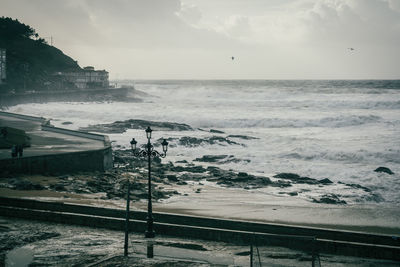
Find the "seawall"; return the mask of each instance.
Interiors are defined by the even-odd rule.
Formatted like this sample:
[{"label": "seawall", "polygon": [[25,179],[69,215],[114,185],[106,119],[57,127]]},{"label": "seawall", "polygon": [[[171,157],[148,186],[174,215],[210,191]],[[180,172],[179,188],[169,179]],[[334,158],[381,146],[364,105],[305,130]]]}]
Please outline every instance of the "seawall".
[{"label": "seawall", "polygon": [[[400,238],[386,235],[382,235],[304,227],[286,225],[268,224],[234,220],[230,220],[162,213],[154,213],[155,222],[154,227],[157,235],[164,235],[241,244],[251,244],[279,246],[312,252],[325,253],[371,258],[387,259],[400,261]],[[110,229],[123,231],[125,227],[125,212],[121,210],[70,204],[0,197],[0,213],[4,216],[47,221]],[[135,211],[130,213],[130,220],[129,231],[143,233],[146,229],[146,212]]]},{"label": "seawall", "polygon": [[[21,121],[20,124],[23,125],[23,121],[36,122],[41,131],[36,131],[37,134],[48,132],[54,133],[61,142],[65,138],[75,137],[88,140],[92,140],[98,144],[91,149],[79,149],[76,151],[71,151],[59,149],[57,151],[50,146],[47,151],[42,151],[36,155],[26,156],[19,158],[4,158],[0,159],[0,170],[10,173],[43,174],[60,174],[81,171],[104,171],[113,167],[112,150],[108,136],[77,131],[60,128],[47,125],[44,118],[37,117],[5,112],[0,112],[0,116],[5,117],[16,118]],[[71,146],[70,140],[64,144]],[[79,140],[75,146],[79,147]]]},{"label": "seawall", "polygon": [[0,95],[0,107],[4,107],[27,103],[42,103],[64,101],[80,102],[83,101],[93,101],[116,100],[123,100],[127,97],[128,93],[131,88],[125,87],[127,88],[113,88],[97,89],[77,90],[75,89],[59,91],[52,91],[29,93],[1,94]]}]

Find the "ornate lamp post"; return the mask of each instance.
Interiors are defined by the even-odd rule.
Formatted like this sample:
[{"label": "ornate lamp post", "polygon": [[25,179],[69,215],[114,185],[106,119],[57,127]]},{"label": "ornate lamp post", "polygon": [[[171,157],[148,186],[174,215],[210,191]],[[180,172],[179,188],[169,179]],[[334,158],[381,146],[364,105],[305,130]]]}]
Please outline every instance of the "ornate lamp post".
[{"label": "ornate lamp post", "polygon": [[148,141],[146,145],[146,149],[141,150],[136,148],[137,141],[133,137],[130,142],[133,153],[133,156],[146,158],[147,156],[148,162],[148,205],[147,226],[147,230],[145,233],[145,238],[155,238],[155,233],[153,229],[152,203],[151,182],[151,157],[158,157],[165,158],[168,147],[168,143],[165,138],[161,144],[162,145],[163,153],[159,153],[158,151],[154,150],[154,148],[150,141],[152,132],[152,129],[148,126],[146,130],[145,130]]}]

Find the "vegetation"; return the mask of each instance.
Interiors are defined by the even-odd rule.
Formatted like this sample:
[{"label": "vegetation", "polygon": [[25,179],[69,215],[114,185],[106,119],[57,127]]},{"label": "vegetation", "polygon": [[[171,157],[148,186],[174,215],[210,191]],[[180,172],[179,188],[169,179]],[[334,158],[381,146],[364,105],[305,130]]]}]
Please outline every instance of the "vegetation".
[{"label": "vegetation", "polygon": [[7,50],[6,72],[7,76],[6,83],[0,86],[0,93],[10,92],[8,91],[22,92],[36,90],[36,91],[53,89],[52,84],[57,84],[57,78],[54,74],[58,72],[81,69],[76,61],[66,55],[60,50],[52,46],[48,45],[44,39],[39,37],[39,34],[31,27],[11,18],[0,17],[0,47]]}]

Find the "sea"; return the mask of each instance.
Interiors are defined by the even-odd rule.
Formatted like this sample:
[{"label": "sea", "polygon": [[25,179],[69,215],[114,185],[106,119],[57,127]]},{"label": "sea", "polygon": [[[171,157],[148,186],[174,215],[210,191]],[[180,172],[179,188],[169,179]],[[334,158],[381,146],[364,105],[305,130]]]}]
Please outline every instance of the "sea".
[{"label": "sea", "polygon": [[[22,104],[10,107],[8,111],[50,118],[55,126],[74,129],[87,126],[131,119],[183,123],[192,127],[194,131],[153,131],[154,143],[160,138],[171,138],[167,157],[162,161],[183,161],[206,166],[215,165],[223,169],[273,178],[277,173],[291,173],[320,180],[326,178],[333,182],[331,186],[298,188],[299,194],[293,198],[312,199],[315,194],[320,195],[334,193],[349,204],[369,204],[388,206],[398,206],[400,202],[400,80],[145,80],[114,81],[120,85],[134,85],[135,95],[141,100],[136,102],[55,102],[39,104]],[[140,143],[146,143],[145,130],[129,129],[125,133],[108,134],[115,148],[122,149],[130,147],[129,141],[134,138]],[[179,145],[178,138],[189,137],[206,140],[214,136],[222,137],[233,142],[204,142],[197,146]],[[210,163],[195,161],[205,155],[226,155],[234,160]],[[375,172],[378,167],[388,167],[394,174]],[[269,189],[268,194],[282,194],[282,188]]]}]

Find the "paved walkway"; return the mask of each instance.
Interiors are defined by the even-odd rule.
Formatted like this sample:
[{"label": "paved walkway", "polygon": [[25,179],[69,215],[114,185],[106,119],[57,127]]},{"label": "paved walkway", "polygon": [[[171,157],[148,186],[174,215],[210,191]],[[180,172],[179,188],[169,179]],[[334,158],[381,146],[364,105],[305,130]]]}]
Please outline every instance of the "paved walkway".
[{"label": "paved walkway", "polygon": [[[41,130],[41,122],[16,118],[0,114],[0,127],[6,126],[19,129],[24,130],[31,139],[31,147],[24,148],[24,156],[33,156],[71,152],[99,149],[104,148],[104,142],[102,141],[96,140],[64,134]],[[10,149],[0,149],[0,159],[11,158],[11,153]]]}]

